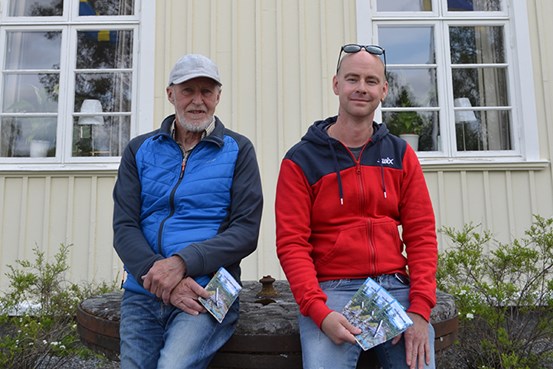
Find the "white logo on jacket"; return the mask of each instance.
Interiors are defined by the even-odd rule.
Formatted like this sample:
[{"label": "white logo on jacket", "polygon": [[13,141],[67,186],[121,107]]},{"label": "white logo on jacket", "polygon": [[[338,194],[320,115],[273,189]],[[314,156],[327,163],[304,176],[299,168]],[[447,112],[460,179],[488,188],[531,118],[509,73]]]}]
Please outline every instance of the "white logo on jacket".
[{"label": "white logo on jacket", "polygon": [[381,163],[384,165],[391,165],[395,164],[392,162],[394,162],[394,158],[392,158],[386,157],[388,158],[383,158],[381,159]]}]

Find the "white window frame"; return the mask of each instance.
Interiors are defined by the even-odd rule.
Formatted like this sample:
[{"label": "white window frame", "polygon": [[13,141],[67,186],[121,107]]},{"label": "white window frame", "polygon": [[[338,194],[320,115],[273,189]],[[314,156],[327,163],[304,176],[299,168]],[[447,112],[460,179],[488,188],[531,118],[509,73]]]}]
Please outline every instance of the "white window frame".
[{"label": "white window frame", "polygon": [[[0,0],[0,45],[6,45],[5,41],[6,31],[19,30],[58,30],[65,33],[62,38],[62,48],[60,62],[60,86],[66,86],[65,91],[60,91],[58,103],[58,115],[67,117],[58,121],[58,125],[63,124],[63,128],[57,130],[57,147],[56,158],[0,158],[0,171],[42,171],[95,170],[115,170],[119,167],[120,157],[83,157],[71,156],[72,140],[75,82],[74,78],[75,52],[69,45],[76,45],[75,40],[77,31],[89,28],[96,29],[114,18],[109,16],[78,17],[79,0],[64,0],[64,15],[72,11],[74,21],[69,21],[64,17],[8,17],[8,0]],[[154,105],[154,69],[155,13],[155,1],[145,0],[135,0],[137,8],[135,16],[116,16],[116,25],[110,24],[109,29],[126,29],[133,30],[133,64],[131,122],[130,138],[152,129]],[[4,65],[5,51],[3,48],[0,52],[0,65]],[[0,83],[3,83],[1,75]]]},{"label": "white window frame", "polygon": [[[519,165],[529,170],[532,166],[536,168],[543,168],[547,161],[539,158],[538,124],[535,101],[534,86],[527,6],[527,0],[504,0],[505,6],[505,12],[492,12],[496,14],[505,15],[506,23],[506,34],[510,35],[510,39],[505,39],[505,47],[509,49],[506,56],[509,67],[508,79],[511,98],[510,102],[512,109],[513,150],[508,154],[485,151],[478,155],[465,155],[447,156],[442,152],[421,152],[417,153],[422,164],[428,166],[436,165],[445,168],[455,165],[486,165],[495,164],[513,167]],[[378,43],[376,22],[389,20],[394,23],[399,13],[376,13],[376,0],[356,0],[357,39],[360,44],[369,44]],[[438,89],[438,99],[440,107],[440,120],[443,129],[447,123],[449,130],[453,125],[446,122],[451,122],[454,118],[452,96],[448,96],[448,91],[442,84]],[[400,16],[408,18],[410,14],[420,16],[425,13],[429,15],[426,24],[432,24],[436,27],[445,27],[446,21],[437,20],[433,17],[439,4],[437,0],[432,0],[432,12],[420,12],[415,13],[401,12]],[[440,49],[450,45],[448,41],[444,39],[446,35],[443,31],[437,33],[435,38],[436,42],[441,44]],[[452,67],[445,64],[444,58],[438,54],[436,63],[442,63],[442,68],[438,68],[438,74],[444,74],[446,69]],[[376,119],[380,120],[382,116],[379,108]],[[459,14],[459,18],[465,19],[468,14]],[[450,25],[455,20],[449,20]],[[441,75],[442,81],[445,76]],[[448,16],[455,14],[451,12]]]}]

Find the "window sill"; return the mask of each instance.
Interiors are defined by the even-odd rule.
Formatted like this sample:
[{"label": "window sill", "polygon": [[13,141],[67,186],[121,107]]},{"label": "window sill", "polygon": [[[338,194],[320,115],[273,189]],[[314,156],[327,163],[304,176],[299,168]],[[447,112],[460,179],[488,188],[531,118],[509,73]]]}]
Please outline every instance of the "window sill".
[{"label": "window sill", "polygon": [[523,161],[523,160],[512,160],[505,159],[501,160],[496,158],[492,159],[488,158],[470,159],[448,159],[420,158],[421,166],[425,172],[441,172],[446,171],[450,172],[467,171],[538,171],[546,169],[550,167],[550,161],[546,160]]},{"label": "window sill", "polygon": [[62,164],[46,163],[42,164],[36,163],[22,164],[24,163],[12,164],[5,164],[7,163],[0,164],[0,170],[3,176],[10,173],[17,173],[21,174],[22,172],[35,173],[39,172],[52,174],[56,173],[77,172],[85,172],[89,173],[98,172],[104,172],[102,173],[111,172],[116,173],[119,167],[119,162],[115,163],[82,163]]}]

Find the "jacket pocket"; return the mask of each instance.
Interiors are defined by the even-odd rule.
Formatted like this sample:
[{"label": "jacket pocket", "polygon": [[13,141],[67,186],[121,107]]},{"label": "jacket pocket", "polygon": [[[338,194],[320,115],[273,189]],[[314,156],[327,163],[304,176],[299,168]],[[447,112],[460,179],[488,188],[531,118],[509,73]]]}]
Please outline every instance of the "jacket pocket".
[{"label": "jacket pocket", "polygon": [[[366,274],[370,263],[370,252],[368,232],[368,228],[366,224],[360,225],[341,230],[334,243],[324,250],[318,250],[315,247],[315,262],[320,265],[331,264],[333,269],[340,270],[349,270],[353,274]],[[317,256],[317,251],[320,251]]]}]

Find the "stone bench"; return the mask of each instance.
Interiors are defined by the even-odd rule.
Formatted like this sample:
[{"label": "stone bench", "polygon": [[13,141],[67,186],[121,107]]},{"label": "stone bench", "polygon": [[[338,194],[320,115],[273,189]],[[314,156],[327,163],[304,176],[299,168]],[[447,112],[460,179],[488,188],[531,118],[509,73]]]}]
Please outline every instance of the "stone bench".
[{"label": "stone bench", "polygon": [[[240,318],[234,335],[218,352],[210,364],[211,369],[235,368],[246,369],[277,368],[288,369],[301,369],[301,348],[297,323],[298,307],[292,296],[287,281],[276,281],[269,277],[263,277],[263,286],[254,281],[244,281],[244,287],[240,296]],[[114,292],[85,300],[79,305],[77,313],[77,328],[82,342],[94,350],[103,353],[113,360],[118,360],[119,346],[119,328],[121,292]],[[438,291],[438,302],[432,313],[431,320],[436,332],[435,346],[437,355],[442,351],[452,345],[457,336],[458,320],[453,297]],[[359,367],[370,368],[378,368],[374,353],[370,350],[361,354]]]}]

